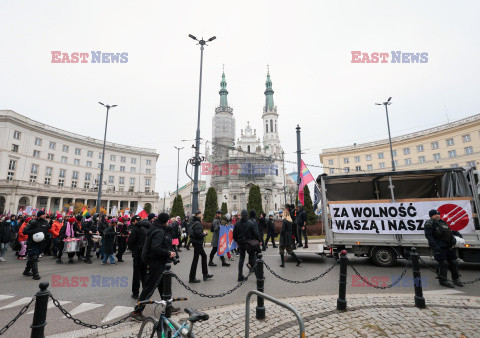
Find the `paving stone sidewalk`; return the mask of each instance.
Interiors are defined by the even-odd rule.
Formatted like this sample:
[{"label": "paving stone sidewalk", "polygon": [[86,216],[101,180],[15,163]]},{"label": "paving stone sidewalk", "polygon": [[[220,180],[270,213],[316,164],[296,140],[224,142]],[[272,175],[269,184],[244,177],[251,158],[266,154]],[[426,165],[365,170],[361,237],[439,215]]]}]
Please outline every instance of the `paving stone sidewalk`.
[{"label": "paving stone sidewalk", "polygon": [[[430,295],[426,297],[427,309],[418,309],[414,307],[413,295],[387,294],[364,295],[348,295],[347,302],[348,310],[344,312],[336,311],[336,296],[313,296],[282,299],[299,310],[305,322],[307,337],[377,337],[381,336],[396,337],[480,337],[480,297],[450,296],[434,296]],[[195,337],[245,337],[245,304],[234,305],[203,310],[211,315],[209,320],[195,325]],[[274,304],[266,302],[267,318],[262,321],[255,320],[255,307],[256,298],[252,296],[250,332],[251,337],[299,337],[298,323],[292,313]],[[135,337],[138,332],[140,324],[130,322],[120,327],[100,332],[85,331],[81,334],[72,336],[109,338],[114,337]]]}]

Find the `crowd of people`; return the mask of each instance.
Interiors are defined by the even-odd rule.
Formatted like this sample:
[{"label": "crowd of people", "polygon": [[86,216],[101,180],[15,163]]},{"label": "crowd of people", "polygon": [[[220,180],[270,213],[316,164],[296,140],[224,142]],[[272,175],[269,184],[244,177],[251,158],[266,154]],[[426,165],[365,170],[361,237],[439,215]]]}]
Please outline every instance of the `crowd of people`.
[{"label": "crowd of people", "polygon": [[[257,253],[267,250],[269,240],[274,248],[279,248],[281,267],[285,267],[285,251],[293,257],[299,266],[301,261],[294,253],[297,246],[302,246],[301,237],[303,231],[306,247],[308,247],[306,232],[306,215],[301,206],[286,205],[282,215],[282,230],[277,234],[272,214],[268,217],[264,212],[258,218],[255,210],[244,210],[238,215],[231,216],[218,210],[210,228],[212,233],[211,250],[208,256],[205,250],[205,239],[208,234],[202,223],[203,215],[201,211],[195,212],[190,220],[188,216],[182,220],[179,216],[171,217],[165,213],[157,215],[151,212],[145,220],[136,215],[132,217],[126,215],[118,218],[101,214],[69,215],[56,214],[48,215],[43,211],[38,211],[35,216],[19,215],[0,215],[0,262],[5,260],[5,253],[10,245],[15,252],[18,260],[27,260],[23,275],[37,280],[41,279],[38,263],[41,256],[51,256],[59,264],[63,264],[65,256],[68,264],[92,263],[92,257],[96,256],[104,264],[116,264],[123,261],[123,255],[129,250],[133,259],[132,298],[140,300],[150,299],[157,287],[161,294],[162,286],[162,275],[167,263],[177,264],[183,248],[188,251],[192,245],[194,251],[189,276],[189,283],[200,283],[202,279],[197,279],[197,266],[200,258],[203,281],[208,281],[214,277],[207,269],[217,265],[214,261],[218,250],[221,225],[233,225],[233,237],[237,244],[237,248],[220,257],[221,265],[228,268],[235,255],[239,256],[238,269],[238,282],[244,281],[246,277],[243,272],[246,257],[248,253],[247,269],[253,271]],[[143,306],[136,306],[132,319],[143,320]],[[275,242],[275,238],[280,235],[278,247]]]}]

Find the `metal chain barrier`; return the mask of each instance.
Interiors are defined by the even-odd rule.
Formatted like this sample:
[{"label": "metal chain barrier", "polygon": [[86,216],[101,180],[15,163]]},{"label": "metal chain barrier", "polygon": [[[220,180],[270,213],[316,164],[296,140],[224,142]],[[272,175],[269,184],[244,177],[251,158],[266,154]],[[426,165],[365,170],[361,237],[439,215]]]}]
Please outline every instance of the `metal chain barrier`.
[{"label": "metal chain barrier", "polygon": [[437,276],[438,276],[438,272],[437,270],[432,268],[428,266],[427,261],[426,263],[423,259],[419,258],[419,261],[422,262],[427,269],[432,272]]},{"label": "metal chain barrier", "polygon": [[411,265],[411,261],[408,261],[407,264],[399,277],[399,278],[389,285],[385,286],[378,286],[374,285],[364,278],[353,265],[349,265],[355,273],[360,277],[363,282],[367,284],[367,285],[376,289],[388,289],[393,287],[399,283],[403,278],[407,272]]},{"label": "metal chain barrier", "polygon": [[331,271],[332,271],[335,266],[337,265],[337,261],[335,261],[333,265],[324,272],[318,276],[315,277],[308,280],[301,281],[291,280],[285,278],[281,276],[276,273],[264,262],[264,264],[268,271],[274,275],[277,278],[285,282],[295,284],[303,284],[313,282],[323,277]]},{"label": "metal chain barrier", "polygon": [[52,300],[54,305],[64,314],[66,318],[73,320],[74,323],[91,329],[106,329],[110,327],[115,326],[124,322],[129,318],[132,316],[130,314],[123,318],[111,324],[99,325],[85,323],[78,319],[73,318],[73,316],[66,310],[62,307],[57,299],[56,299],[50,294],[49,296]]},{"label": "metal chain barrier", "polygon": [[465,285],[473,284],[480,281],[480,278],[479,278],[469,281],[467,281],[461,282]]},{"label": "metal chain barrier", "polygon": [[0,335],[2,335],[19,319],[28,309],[31,304],[35,301],[36,297],[32,297],[32,300],[20,310],[20,311],[9,323],[0,330]]},{"label": "metal chain barrier", "polygon": [[252,269],[242,282],[240,282],[233,288],[227,291],[220,294],[214,295],[204,294],[197,291],[193,289],[189,286],[187,285],[175,274],[171,275],[178,281],[179,284],[192,293],[200,297],[207,298],[220,298],[230,294],[237,290],[240,287],[247,281],[250,276],[254,271],[256,266],[256,264],[255,264]]},{"label": "metal chain barrier", "polygon": [[[438,272],[437,270],[430,267],[426,264],[428,263],[424,261],[424,260],[420,258],[420,260],[423,264],[424,262],[425,267],[436,275],[436,278],[438,278]],[[462,282],[464,285],[468,285],[473,284],[479,282],[480,282],[480,277],[475,279],[474,280]]]}]

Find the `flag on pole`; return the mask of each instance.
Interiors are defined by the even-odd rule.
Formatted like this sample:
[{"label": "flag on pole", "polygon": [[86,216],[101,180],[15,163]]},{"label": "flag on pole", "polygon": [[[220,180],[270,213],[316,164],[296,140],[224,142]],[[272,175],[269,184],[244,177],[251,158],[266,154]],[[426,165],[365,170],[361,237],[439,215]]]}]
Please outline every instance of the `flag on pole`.
[{"label": "flag on pole", "polygon": [[87,208],[84,206],[82,210],[82,216],[84,216],[89,212]]},{"label": "flag on pole", "polygon": [[139,205],[138,205],[135,215],[137,215],[141,217],[143,219],[148,217],[148,215],[146,211]]},{"label": "flag on pole", "polygon": [[299,175],[300,175],[301,182],[299,186],[298,199],[303,206],[304,202],[304,189],[305,185],[306,185],[314,180],[313,176],[312,175],[305,164],[303,160],[301,160],[301,164],[300,171]]}]

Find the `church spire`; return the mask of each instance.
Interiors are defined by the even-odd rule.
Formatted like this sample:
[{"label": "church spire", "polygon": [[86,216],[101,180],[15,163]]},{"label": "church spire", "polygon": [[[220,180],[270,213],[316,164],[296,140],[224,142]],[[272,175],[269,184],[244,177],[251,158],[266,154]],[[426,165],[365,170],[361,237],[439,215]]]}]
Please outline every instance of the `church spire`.
[{"label": "church spire", "polygon": [[222,75],[222,80],[220,84],[221,88],[219,92],[220,96],[220,103],[219,107],[227,108],[228,107],[228,103],[227,98],[228,92],[226,88],[227,84],[225,79],[225,75],[224,70],[223,68]]},{"label": "church spire", "polygon": [[269,68],[267,65],[267,79],[265,85],[266,85],[266,89],[264,93],[266,97],[265,109],[266,111],[270,111],[273,110],[274,106],[273,96],[274,92],[272,88],[272,83],[270,77]]}]

